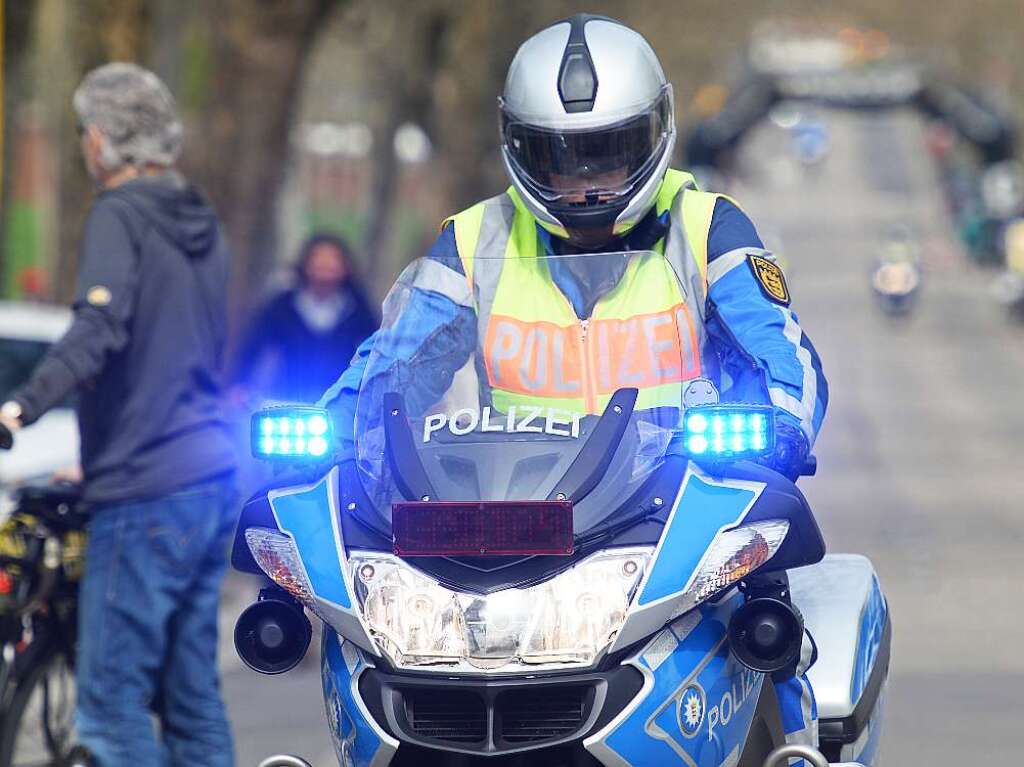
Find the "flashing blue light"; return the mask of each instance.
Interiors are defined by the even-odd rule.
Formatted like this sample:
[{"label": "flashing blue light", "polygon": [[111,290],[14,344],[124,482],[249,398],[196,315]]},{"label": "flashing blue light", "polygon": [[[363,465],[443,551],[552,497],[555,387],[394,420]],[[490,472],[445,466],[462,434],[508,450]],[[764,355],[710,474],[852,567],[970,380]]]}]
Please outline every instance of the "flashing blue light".
[{"label": "flashing blue light", "polygon": [[683,424],[683,444],[687,452],[694,456],[705,456],[719,460],[730,460],[759,457],[774,449],[774,430],[770,407],[758,405],[709,405],[688,408]]},{"label": "flashing blue light", "polygon": [[689,432],[696,434],[701,434],[706,432],[708,424],[707,418],[701,414],[697,414],[688,417],[686,427]]},{"label": "flashing blue light", "polygon": [[687,448],[690,453],[694,455],[699,455],[704,453],[708,447],[708,442],[706,438],[700,435],[695,435],[690,437],[687,443]]},{"label": "flashing blue light", "polygon": [[293,460],[305,458],[321,458],[328,454],[332,439],[330,418],[323,409],[309,407],[278,407],[268,409],[254,415],[252,421],[251,442],[253,455],[260,458],[287,458]]}]

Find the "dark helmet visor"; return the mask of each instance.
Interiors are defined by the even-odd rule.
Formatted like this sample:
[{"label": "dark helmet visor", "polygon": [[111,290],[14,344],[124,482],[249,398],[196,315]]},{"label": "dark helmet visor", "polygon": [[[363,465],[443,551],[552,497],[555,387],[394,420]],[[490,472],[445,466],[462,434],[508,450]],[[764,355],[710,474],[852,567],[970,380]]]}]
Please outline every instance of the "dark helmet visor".
[{"label": "dark helmet visor", "polygon": [[516,118],[502,109],[502,139],[509,158],[517,174],[539,196],[549,202],[580,202],[611,199],[628,195],[660,156],[660,150],[672,130],[671,99],[667,91],[644,111],[609,125],[586,129],[566,130],[538,126]]}]

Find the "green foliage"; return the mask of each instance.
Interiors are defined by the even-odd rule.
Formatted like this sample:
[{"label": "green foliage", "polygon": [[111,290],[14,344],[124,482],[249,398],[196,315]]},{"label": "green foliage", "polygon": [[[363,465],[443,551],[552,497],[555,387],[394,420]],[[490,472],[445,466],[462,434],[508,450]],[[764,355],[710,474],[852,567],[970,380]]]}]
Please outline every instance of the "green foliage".
[{"label": "green foliage", "polygon": [[9,299],[21,297],[20,276],[24,270],[40,262],[43,245],[43,215],[37,206],[25,201],[11,201],[7,207],[4,223],[3,297]]}]

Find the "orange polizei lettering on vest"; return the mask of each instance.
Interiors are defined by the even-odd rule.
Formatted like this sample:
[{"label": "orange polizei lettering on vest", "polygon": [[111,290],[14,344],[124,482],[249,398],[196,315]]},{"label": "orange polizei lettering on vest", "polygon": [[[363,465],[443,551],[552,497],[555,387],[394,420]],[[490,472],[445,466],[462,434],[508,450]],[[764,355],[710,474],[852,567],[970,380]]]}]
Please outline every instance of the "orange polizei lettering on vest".
[{"label": "orange polizei lettering on vest", "polygon": [[602,396],[626,387],[649,388],[664,384],[686,381],[701,376],[701,366],[697,346],[697,335],[691,315],[683,303],[665,310],[623,319],[592,319],[585,350],[577,326],[562,327],[548,322],[525,322],[506,316],[493,316],[488,328],[485,349],[485,362],[491,384],[506,391],[548,397],[580,397],[583,391],[583,354],[589,354],[594,390]]},{"label": "orange polizei lettering on vest", "polygon": [[548,397],[568,397],[579,396],[582,389],[581,367],[582,353],[575,326],[564,328],[548,322],[525,322],[506,316],[493,316],[488,326],[485,348],[485,364],[491,385],[506,391]]},{"label": "orange polizei lettering on vest", "polygon": [[596,356],[597,364],[591,368],[598,370],[598,379],[596,383],[596,390],[600,392],[607,392],[614,391],[612,380],[612,355],[610,342],[611,332],[610,323],[598,321],[594,326],[591,338],[596,340],[597,347],[588,350]]},{"label": "orange polizei lettering on vest", "polygon": [[597,348],[593,350],[598,356],[598,391],[602,394],[609,394],[620,388],[629,387],[646,388],[689,380],[700,375],[700,364],[696,349],[697,337],[689,313],[684,305],[680,304],[661,312],[639,315],[623,320],[596,320],[592,337],[597,339]]}]

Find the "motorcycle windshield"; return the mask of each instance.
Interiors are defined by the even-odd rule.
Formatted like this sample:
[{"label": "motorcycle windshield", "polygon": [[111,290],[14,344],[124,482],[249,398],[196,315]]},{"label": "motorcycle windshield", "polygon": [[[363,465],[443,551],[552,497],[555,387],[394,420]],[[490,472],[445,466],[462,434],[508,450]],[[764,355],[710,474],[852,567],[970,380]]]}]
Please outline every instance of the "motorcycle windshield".
[{"label": "motorcycle windshield", "polygon": [[[392,502],[411,500],[465,501],[552,500],[563,491],[574,504],[574,533],[579,535],[608,520],[660,465],[678,426],[686,383],[701,376],[697,321],[685,302],[685,289],[662,254],[643,252],[466,260],[419,259],[404,270],[384,302],[382,325],[368,356],[357,404],[355,436],[359,475],[376,514],[389,526]],[[579,477],[591,477],[584,492],[579,492]]]}]

